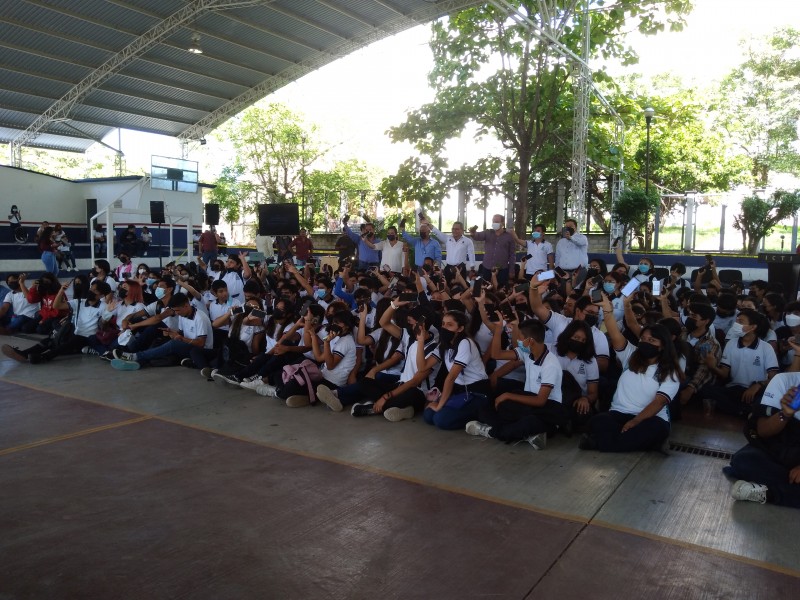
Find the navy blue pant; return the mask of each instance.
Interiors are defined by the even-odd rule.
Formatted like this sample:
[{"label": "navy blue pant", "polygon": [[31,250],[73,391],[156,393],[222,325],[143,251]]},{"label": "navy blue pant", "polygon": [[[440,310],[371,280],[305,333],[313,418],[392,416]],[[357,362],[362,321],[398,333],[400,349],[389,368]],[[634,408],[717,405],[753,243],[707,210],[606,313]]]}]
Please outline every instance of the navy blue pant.
[{"label": "navy blue pant", "polygon": [[789,469],[774,460],[764,451],[752,445],[747,445],[738,451],[731,459],[731,474],[736,478],[768,486],[769,491],[768,500],[772,503],[785,506],[800,508],[800,484],[789,483]]},{"label": "navy blue pant", "polygon": [[[549,399],[543,407],[536,407],[511,400],[504,400],[496,409],[493,403],[486,405],[479,413],[478,417],[480,421],[491,426],[490,436],[499,440],[508,442],[522,440],[534,435],[545,432],[553,434],[568,421],[568,414],[564,406],[560,403]],[[528,396],[534,396],[538,394],[523,391],[518,393]]]},{"label": "navy blue pant", "polygon": [[670,426],[668,422],[656,416],[646,419],[634,427],[623,433],[622,426],[637,415],[622,413],[615,410],[595,415],[589,422],[589,430],[596,440],[600,451],[605,452],[623,452],[658,449],[669,436]]}]

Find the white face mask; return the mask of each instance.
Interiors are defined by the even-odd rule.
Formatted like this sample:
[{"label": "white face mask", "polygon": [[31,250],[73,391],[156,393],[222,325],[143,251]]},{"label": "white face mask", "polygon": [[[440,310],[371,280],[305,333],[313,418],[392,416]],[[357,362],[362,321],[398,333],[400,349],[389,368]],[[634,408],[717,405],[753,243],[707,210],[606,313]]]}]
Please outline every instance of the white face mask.
[{"label": "white face mask", "polygon": [[501,223],[493,222],[492,225],[492,229],[497,230],[498,230],[502,227]]},{"label": "white face mask", "polygon": [[731,326],[728,332],[732,338],[742,338],[745,334],[742,324],[738,323],[739,322],[734,322]]},{"label": "white face mask", "polygon": [[800,316],[789,313],[785,315],[785,322],[788,327],[795,327],[800,326]]}]

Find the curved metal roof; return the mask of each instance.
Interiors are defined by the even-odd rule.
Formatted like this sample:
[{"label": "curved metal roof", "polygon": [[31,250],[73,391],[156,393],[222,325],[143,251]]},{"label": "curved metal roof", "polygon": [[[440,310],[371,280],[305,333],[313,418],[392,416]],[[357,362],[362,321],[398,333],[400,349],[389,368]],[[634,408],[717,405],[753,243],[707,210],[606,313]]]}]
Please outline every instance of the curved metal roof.
[{"label": "curved metal roof", "polygon": [[[363,46],[479,2],[471,0],[0,0],[0,141],[12,144],[12,150],[30,146],[82,152],[116,127],[174,136],[185,140],[198,139],[251,104],[292,81]],[[193,54],[187,50],[198,41],[203,54]]]}]

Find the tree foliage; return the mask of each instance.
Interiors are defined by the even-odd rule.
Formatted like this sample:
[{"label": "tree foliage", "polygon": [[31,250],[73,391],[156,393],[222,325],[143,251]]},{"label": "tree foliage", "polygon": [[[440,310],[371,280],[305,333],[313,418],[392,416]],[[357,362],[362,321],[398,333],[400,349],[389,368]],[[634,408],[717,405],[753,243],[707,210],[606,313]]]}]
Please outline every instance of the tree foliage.
[{"label": "tree foliage", "polygon": [[[435,100],[410,113],[405,123],[390,129],[392,140],[412,142],[418,154],[403,163],[396,174],[384,180],[381,190],[388,201],[396,204],[410,197],[431,210],[438,207],[450,189],[490,187],[501,191],[514,190],[517,230],[522,233],[528,220],[530,180],[537,180],[544,169],[557,162],[563,165],[563,152],[552,152],[555,146],[570,147],[572,123],[571,66],[552,52],[548,44],[536,40],[524,29],[511,23],[503,12],[488,4],[465,10],[433,25],[431,45],[435,65],[428,79],[435,92]],[[668,0],[657,5],[633,0],[620,0],[612,8],[592,14],[591,55],[630,64],[636,60],[635,53],[624,44],[621,32],[634,21],[644,33],[655,33],[665,28],[680,29],[683,15],[692,5],[686,0]],[[561,27],[561,41],[575,52],[581,45],[583,15],[564,8],[574,6],[571,2],[561,3],[551,22],[537,13],[538,2],[524,0],[513,3],[544,29]],[[460,138],[467,131],[472,132],[473,144],[493,138],[499,141],[500,149],[471,165],[451,167],[444,157],[447,143]],[[596,80],[608,79],[601,70],[594,75]]]},{"label": "tree foliage", "polygon": [[643,246],[648,224],[652,220],[659,202],[658,192],[651,188],[649,194],[640,188],[629,188],[621,193],[612,210],[612,218],[619,222],[623,225],[623,240],[627,239],[629,233],[633,233],[634,237],[640,239],[640,245]]},{"label": "tree foliage", "polygon": [[791,193],[783,191],[777,191],[765,200],[754,195],[743,200],[741,204],[741,212],[734,217],[734,227],[740,230],[743,240],[743,251],[748,254],[756,254],[761,239],[767,236],[778,223],[791,216],[800,210],[800,190]]},{"label": "tree foliage", "polygon": [[783,28],[766,37],[745,42],[745,61],[725,77],[720,88],[719,105],[719,124],[729,137],[731,143],[749,158],[751,172],[758,187],[767,187],[770,173],[780,172],[800,175],[800,152],[798,146],[798,122],[800,118],[800,55],[796,52],[800,42],[800,29]]}]

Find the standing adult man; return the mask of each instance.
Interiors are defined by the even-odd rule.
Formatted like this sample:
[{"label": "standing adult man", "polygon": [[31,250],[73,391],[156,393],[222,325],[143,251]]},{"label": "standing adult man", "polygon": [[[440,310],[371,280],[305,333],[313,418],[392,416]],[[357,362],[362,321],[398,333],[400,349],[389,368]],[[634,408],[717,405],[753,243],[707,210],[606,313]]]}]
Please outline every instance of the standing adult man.
[{"label": "standing adult man", "polygon": [[213,227],[212,225],[209,229],[202,233],[199,239],[199,250],[202,262],[207,265],[212,264],[212,261],[217,258],[219,251],[218,239]]},{"label": "standing adult man", "polygon": [[484,241],[484,258],[479,270],[479,275],[486,280],[491,280],[492,271],[496,270],[498,285],[503,286],[508,282],[510,273],[515,269],[515,245],[514,236],[506,230],[503,215],[495,214],[492,218],[492,229],[477,233],[477,225],[470,229],[472,240]]},{"label": "standing adult man", "polygon": [[570,274],[581,267],[585,267],[588,263],[588,241],[587,236],[578,232],[577,220],[570,218],[564,221],[564,226],[562,230],[562,238],[558,241],[555,251],[555,266],[559,267]]},{"label": "standing adult man", "polygon": [[408,244],[414,247],[414,259],[416,267],[421,268],[426,258],[431,259],[435,264],[439,264],[442,258],[441,247],[438,241],[430,237],[430,226],[425,222],[421,222],[419,229],[419,237],[409,235],[405,230],[405,219],[400,220],[400,227],[401,235]]},{"label": "standing adult man", "polygon": [[298,236],[294,238],[290,244],[290,248],[294,253],[297,260],[301,262],[307,262],[311,258],[311,254],[314,248],[312,240],[308,237],[306,228],[301,228]]},{"label": "standing adult man", "polygon": [[526,279],[530,280],[533,274],[539,271],[553,270],[555,264],[554,259],[555,257],[554,250],[551,243],[545,239],[545,233],[546,229],[544,224],[539,223],[535,225],[530,239],[526,240],[521,240],[517,239],[517,243],[521,246],[525,247],[530,258],[526,261],[526,269],[525,273]]},{"label": "standing adult man", "polygon": [[379,266],[380,260],[380,253],[365,243],[365,239],[374,244],[377,240],[375,236],[373,223],[365,223],[364,231],[361,236],[352,231],[348,225],[349,215],[345,215],[342,220],[343,226],[343,230],[356,245],[358,250],[358,255],[357,270],[365,270],[370,267]]},{"label": "standing adult man", "polygon": [[446,236],[428,221],[423,220],[429,225],[432,235],[441,242],[445,244],[446,254],[446,264],[456,266],[462,264],[469,266],[476,262],[475,257],[474,243],[471,239],[464,236],[463,222],[455,221],[452,227],[452,235]]}]

